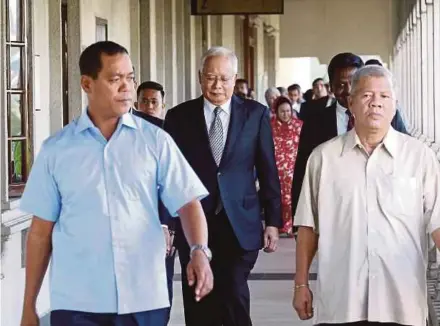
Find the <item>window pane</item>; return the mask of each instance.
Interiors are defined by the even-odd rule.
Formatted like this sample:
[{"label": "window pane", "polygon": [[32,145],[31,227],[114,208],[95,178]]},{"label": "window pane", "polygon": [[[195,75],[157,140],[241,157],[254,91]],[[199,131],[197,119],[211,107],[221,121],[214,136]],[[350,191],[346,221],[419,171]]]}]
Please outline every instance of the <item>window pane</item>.
[{"label": "window pane", "polygon": [[20,140],[18,141],[10,141],[10,161],[9,165],[10,177],[9,181],[11,185],[12,184],[20,183],[24,181],[24,176],[23,174],[25,166],[24,144],[24,140]]},{"label": "window pane", "polygon": [[8,105],[8,109],[10,121],[8,121],[9,131],[9,136],[23,136],[22,120],[23,120],[21,103],[22,104],[22,94],[9,94]]},{"label": "window pane", "polygon": [[22,59],[21,61],[22,53],[22,47],[10,47],[9,50],[9,67],[10,71],[9,78],[10,76],[9,83],[9,88],[12,89],[21,89],[22,87]]},{"label": "window pane", "polygon": [[107,25],[96,25],[96,41],[106,41],[107,39]]},{"label": "window pane", "polygon": [[21,19],[22,21],[22,10],[21,1],[23,0],[9,0],[9,40],[12,41],[23,41],[22,36]]}]

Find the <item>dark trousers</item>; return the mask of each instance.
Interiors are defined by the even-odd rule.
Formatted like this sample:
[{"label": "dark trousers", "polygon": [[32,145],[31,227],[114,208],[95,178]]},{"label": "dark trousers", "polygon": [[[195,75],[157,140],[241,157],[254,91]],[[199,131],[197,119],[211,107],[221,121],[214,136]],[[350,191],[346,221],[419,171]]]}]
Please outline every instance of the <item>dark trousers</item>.
[{"label": "dark trousers", "polygon": [[250,309],[250,297],[249,288],[247,283],[249,275],[258,257],[258,250],[249,252],[241,249],[226,215],[223,211],[217,216],[208,216],[209,244],[213,254],[211,265],[214,276],[214,289],[210,294],[199,302],[194,300],[194,287],[188,287],[186,269],[189,260],[189,248],[181,232],[176,235],[179,239],[177,243],[182,270],[182,286],[184,305],[185,321],[187,326],[251,326]]},{"label": "dark trousers", "polygon": [[175,257],[175,253],[174,251],[173,255],[166,257],[166,261],[165,262],[166,266],[167,282],[169,296],[170,306],[169,308],[166,308],[166,319],[168,323],[170,319],[172,305],[173,297],[173,281],[174,273]]},{"label": "dark trousers", "polygon": [[55,310],[51,312],[51,326],[164,326],[167,324],[166,317],[166,309],[155,310],[121,315],[113,313],[94,313],[65,310]]}]

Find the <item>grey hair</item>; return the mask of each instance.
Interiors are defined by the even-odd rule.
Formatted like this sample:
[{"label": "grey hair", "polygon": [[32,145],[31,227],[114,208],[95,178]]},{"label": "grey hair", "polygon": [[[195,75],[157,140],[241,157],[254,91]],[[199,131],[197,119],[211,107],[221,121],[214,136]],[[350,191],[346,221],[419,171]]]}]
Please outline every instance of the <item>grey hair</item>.
[{"label": "grey hair", "polygon": [[281,96],[281,94],[279,90],[275,87],[272,87],[268,88],[265,92],[265,98],[267,99],[271,94],[275,94],[279,96]]},{"label": "grey hair", "polygon": [[351,95],[354,95],[356,93],[358,85],[361,79],[365,77],[381,77],[386,78],[391,86],[392,92],[394,99],[396,96],[396,85],[394,77],[390,70],[382,66],[376,65],[367,65],[357,70],[352,77],[351,86],[352,86],[351,91]]},{"label": "grey hair", "polygon": [[203,72],[206,60],[209,58],[217,56],[223,56],[228,57],[232,65],[234,75],[238,73],[238,59],[235,53],[231,50],[225,47],[219,46],[213,46],[206,52],[204,54],[201,59],[200,64],[199,72]]}]

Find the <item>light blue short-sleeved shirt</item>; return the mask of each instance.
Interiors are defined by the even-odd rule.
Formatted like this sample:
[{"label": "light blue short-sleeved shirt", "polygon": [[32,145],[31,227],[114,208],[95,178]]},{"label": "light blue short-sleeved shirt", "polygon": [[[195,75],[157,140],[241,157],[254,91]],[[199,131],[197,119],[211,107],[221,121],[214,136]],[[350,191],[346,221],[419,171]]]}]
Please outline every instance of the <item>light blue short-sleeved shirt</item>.
[{"label": "light blue short-sleeved shirt", "polygon": [[169,307],[165,266],[166,247],[158,212],[158,195],[172,215],[176,216],[179,209],[192,200],[204,198],[208,193],[169,135],[159,128],[129,113],[122,116],[115,132],[108,142],[84,112],[79,118],[45,141],[32,168],[21,202],[22,210],[45,220],[55,222],[52,239],[53,247],[50,275],[51,308],[100,313],[131,313]]}]

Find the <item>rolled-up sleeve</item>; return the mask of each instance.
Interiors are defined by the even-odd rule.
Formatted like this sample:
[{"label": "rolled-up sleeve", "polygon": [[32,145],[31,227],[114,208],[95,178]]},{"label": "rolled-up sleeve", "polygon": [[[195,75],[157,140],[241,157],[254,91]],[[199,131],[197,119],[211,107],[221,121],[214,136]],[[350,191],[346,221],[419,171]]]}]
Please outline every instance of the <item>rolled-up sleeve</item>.
[{"label": "rolled-up sleeve", "polygon": [[440,229],[440,200],[439,196],[440,182],[440,171],[439,162],[434,153],[431,149],[427,148],[425,158],[422,162],[425,164],[423,180],[423,192],[424,214],[425,220],[427,223],[427,232],[431,234],[438,229]]},{"label": "rolled-up sleeve", "polygon": [[47,221],[56,222],[59,217],[61,205],[61,200],[57,185],[50,168],[48,157],[48,149],[43,145],[31,169],[29,177],[27,181],[24,193],[20,201],[20,209],[25,212],[31,214]]},{"label": "rolled-up sleeve", "polygon": [[159,170],[158,174],[159,192],[161,198],[164,204],[172,216],[176,218],[178,210],[193,200],[200,200],[204,198],[209,194],[207,190],[185,158],[171,137],[167,133],[162,133],[163,137],[161,149],[161,153],[159,159]]},{"label": "rolled-up sleeve", "polygon": [[307,163],[304,180],[303,182],[294,220],[294,226],[302,226],[311,227],[319,234],[318,198],[319,188],[319,183],[321,172],[321,156],[319,152],[315,150],[309,158]]}]

